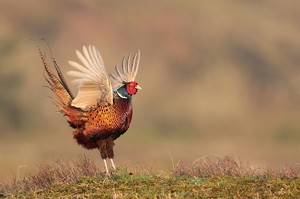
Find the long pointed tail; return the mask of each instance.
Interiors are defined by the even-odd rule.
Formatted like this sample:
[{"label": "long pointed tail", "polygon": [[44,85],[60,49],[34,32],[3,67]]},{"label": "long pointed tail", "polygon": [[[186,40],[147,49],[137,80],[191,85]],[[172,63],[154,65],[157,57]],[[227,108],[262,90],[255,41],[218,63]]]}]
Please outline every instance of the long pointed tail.
[{"label": "long pointed tail", "polygon": [[49,85],[49,88],[54,92],[58,99],[59,100],[53,100],[53,102],[60,110],[66,114],[66,110],[65,109],[70,106],[71,102],[74,98],[64,78],[55,58],[54,57],[52,52],[50,48],[49,47],[54,68],[55,68],[57,75],[52,71],[47,62],[45,54],[41,49],[38,43],[36,43],[39,52],[44,68],[46,72],[45,78]]},{"label": "long pointed tail", "polygon": [[41,49],[38,43],[36,42],[37,47],[45,70],[46,71],[45,78],[49,85],[49,87],[55,94],[57,96],[57,100],[52,99],[54,100],[52,102],[57,106],[64,115],[68,116],[69,120],[70,121],[68,121],[71,127],[75,128],[79,127],[84,124],[85,118],[83,115],[83,111],[82,110],[75,107],[71,106],[71,103],[74,98],[68,86],[58,65],[56,59],[55,59],[51,50],[48,45],[48,47],[51,54],[51,56],[53,65],[52,68],[55,68],[56,74],[52,71],[46,60],[46,58],[45,54]]}]

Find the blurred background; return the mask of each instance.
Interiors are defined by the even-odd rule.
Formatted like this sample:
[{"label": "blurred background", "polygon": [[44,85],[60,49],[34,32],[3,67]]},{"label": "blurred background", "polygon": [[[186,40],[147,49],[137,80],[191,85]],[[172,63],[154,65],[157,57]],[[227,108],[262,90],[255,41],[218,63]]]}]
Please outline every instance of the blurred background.
[{"label": "blurred background", "polygon": [[[213,154],[224,155],[233,155],[243,161],[249,161],[254,165],[275,165],[281,163],[300,163],[300,3],[296,1],[196,1],[165,0],[159,1],[145,1],[131,0],[127,1],[65,0],[29,1],[1,0],[0,5],[0,182],[18,172],[22,175],[35,169],[37,163],[50,162],[59,158],[74,160],[80,155],[85,155],[101,162],[98,150],[88,151],[77,145],[72,136],[72,130],[68,125],[65,118],[59,113],[47,96],[52,95],[50,91],[43,87],[47,84],[43,78],[42,65],[35,44],[29,39],[45,38],[50,45],[64,73],[70,69],[67,60],[76,60],[75,49],[81,50],[83,44],[94,44],[99,48],[108,71],[113,71],[114,65],[120,64],[123,56],[140,48],[142,55],[137,80],[143,89],[134,98],[134,115],[130,130],[116,141],[115,152],[115,161],[117,165],[127,165],[130,169],[143,168],[167,169],[172,167],[171,155],[176,163],[180,161],[185,164],[191,164],[196,159]],[[74,94],[78,90],[71,85]]]}]

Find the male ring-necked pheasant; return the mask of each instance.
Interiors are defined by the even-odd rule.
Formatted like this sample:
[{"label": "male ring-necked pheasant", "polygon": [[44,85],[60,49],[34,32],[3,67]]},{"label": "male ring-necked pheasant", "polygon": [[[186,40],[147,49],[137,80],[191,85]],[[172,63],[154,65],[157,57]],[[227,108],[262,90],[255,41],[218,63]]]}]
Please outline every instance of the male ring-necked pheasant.
[{"label": "male ring-necked pheasant", "polygon": [[141,87],[136,83],[135,79],[138,70],[140,55],[139,50],[131,59],[131,55],[123,59],[121,69],[117,66],[115,68],[115,74],[108,75],[105,70],[104,64],[101,56],[99,52],[92,44],[88,46],[83,46],[83,52],[76,51],[77,56],[81,63],[70,61],[68,63],[76,69],[66,73],[74,78],[73,83],[77,84],[79,90],[76,97],[73,96],[69,88],[53,55],[52,56],[53,67],[56,71],[56,75],[51,69],[46,60],[45,54],[38,45],[39,52],[46,72],[45,78],[49,84],[50,89],[54,92],[57,97],[54,103],[64,115],[68,117],[68,122],[73,129],[73,136],[76,140],[78,144],[88,149],[99,149],[102,158],[104,162],[106,174],[110,175],[107,164],[106,159],[110,160],[112,168],[116,169],[113,161],[114,155],[113,148],[114,140],[126,132],[129,127],[132,116],[132,95],[136,94]]}]

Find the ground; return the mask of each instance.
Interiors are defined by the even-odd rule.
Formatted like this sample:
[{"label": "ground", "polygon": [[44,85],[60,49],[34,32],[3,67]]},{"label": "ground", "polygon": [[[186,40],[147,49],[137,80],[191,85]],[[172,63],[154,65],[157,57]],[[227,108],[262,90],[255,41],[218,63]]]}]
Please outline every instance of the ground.
[{"label": "ground", "polygon": [[132,172],[128,171],[128,168],[120,168],[112,174],[111,178],[106,177],[92,160],[83,157],[74,162],[65,162],[60,160],[52,165],[40,165],[38,174],[28,176],[20,180],[2,185],[0,191],[0,197],[15,198],[104,198],[300,198],[300,168],[296,165],[275,170],[266,169],[262,170],[254,169],[249,166],[238,163],[231,157],[226,156],[213,159],[206,159],[200,160],[197,164],[187,167],[180,165],[175,165],[171,171],[149,171],[143,170]]}]

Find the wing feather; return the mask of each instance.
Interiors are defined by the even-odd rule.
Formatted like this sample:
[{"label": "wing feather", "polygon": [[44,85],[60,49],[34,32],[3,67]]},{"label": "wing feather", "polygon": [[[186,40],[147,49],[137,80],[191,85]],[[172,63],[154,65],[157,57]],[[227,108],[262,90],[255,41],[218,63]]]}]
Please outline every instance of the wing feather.
[{"label": "wing feather", "polygon": [[140,58],[140,52],[139,50],[137,54],[135,54],[135,56],[136,62],[134,62],[133,67],[132,74],[130,74],[134,77],[136,77],[139,66]]},{"label": "wing feather", "polygon": [[130,53],[127,60],[126,72],[128,75],[130,70],[131,64],[131,55]]},{"label": "wing feather", "polygon": [[[92,66],[96,66],[101,64],[96,60],[95,55],[96,52],[93,50],[91,45],[89,45],[88,50],[89,48],[89,52],[91,56],[91,61],[90,61]],[[95,67],[94,69],[96,69]]]},{"label": "wing feather", "polygon": [[80,71],[84,72],[88,72],[88,71],[85,67],[81,65],[76,62],[72,61],[69,61],[68,63],[75,68]]},{"label": "wing feather", "polygon": [[80,51],[76,50],[76,54],[78,58],[85,67],[89,68],[89,64],[86,59],[81,53]]},{"label": "wing feather", "polygon": [[87,109],[100,103],[107,104],[113,104],[113,99],[112,88],[110,80],[105,70],[104,64],[101,56],[99,52],[92,44],[87,47],[83,46],[82,54],[80,51],[76,51],[76,54],[81,64],[73,61],[69,61],[69,64],[77,70],[70,70],[67,74],[75,78],[72,82],[78,86],[79,90],[77,95],[72,102],[72,106],[83,109]]},{"label": "wing feather", "polygon": [[122,76],[121,70],[120,72],[118,65],[117,67],[117,65],[115,66],[116,72],[118,74],[116,74],[118,77],[119,78],[123,77]]},{"label": "wing feather", "polygon": [[110,74],[110,79],[112,84],[113,90],[115,90],[119,88],[119,87],[123,85],[123,82],[131,82],[135,81],[135,77],[136,77],[139,65],[140,56],[140,52],[138,49],[138,52],[132,58],[131,54],[126,58],[125,56],[122,60],[121,70],[116,64],[115,68],[115,72],[114,74]]},{"label": "wing feather", "polygon": [[122,64],[122,71],[124,75],[126,73],[125,68],[126,63],[125,58],[126,57],[123,57]]}]

